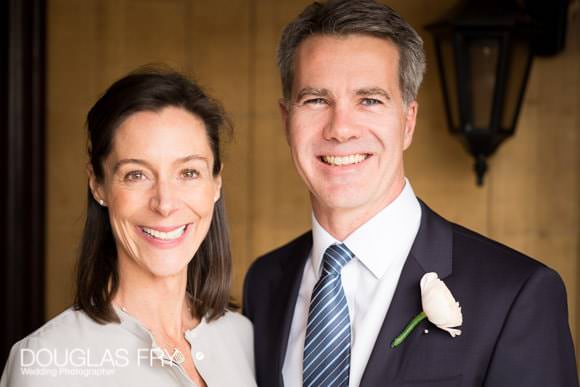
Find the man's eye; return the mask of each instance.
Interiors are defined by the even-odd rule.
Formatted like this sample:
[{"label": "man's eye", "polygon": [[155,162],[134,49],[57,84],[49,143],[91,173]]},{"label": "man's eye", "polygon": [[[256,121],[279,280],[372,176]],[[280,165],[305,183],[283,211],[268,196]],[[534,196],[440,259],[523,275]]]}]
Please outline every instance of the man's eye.
[{"label": "man's eye", "polygon": [[146,178],[145,174],[141,171],[130,171],[132,172],[128,172],[124,177],[124,180],[127,181],[138,181],[143,180]]},{"label": "man's eye", "polygon": [[382,101],[379,100],[374,98],[364,98],[361,100],[361,104],[365,106],[371,106],[375,105],[382,104]]},{"label": "man's eye", "polygon": [[194,179],[198,178],[200,174],[199,173],[197,170],[193,169],[186,169],[182,171],[182,174],[183,178],[190,179]]},{"label": "man's eye", "polygon": [[308,99],[303,103],[308,104],[316,104],[314,105],[321,104],[326,104],[326,100],[322,98],[310,98],[312,99]]}]

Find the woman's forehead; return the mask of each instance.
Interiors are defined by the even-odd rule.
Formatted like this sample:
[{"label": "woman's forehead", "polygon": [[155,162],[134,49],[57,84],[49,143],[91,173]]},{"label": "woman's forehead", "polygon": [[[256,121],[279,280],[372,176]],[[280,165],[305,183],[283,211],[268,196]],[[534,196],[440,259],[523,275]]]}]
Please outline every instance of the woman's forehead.
[{"label": "woman's forehead", "polygon": [[151,111],[143,111],[135,113],[126,118],[116,130],[113,137],[112,152],[119,157],[165,159],[176,159],[194,156],[207,157],[211,155],[211,149],[205,125],[201,119],[182,108],[168,107],[157,112]]}]

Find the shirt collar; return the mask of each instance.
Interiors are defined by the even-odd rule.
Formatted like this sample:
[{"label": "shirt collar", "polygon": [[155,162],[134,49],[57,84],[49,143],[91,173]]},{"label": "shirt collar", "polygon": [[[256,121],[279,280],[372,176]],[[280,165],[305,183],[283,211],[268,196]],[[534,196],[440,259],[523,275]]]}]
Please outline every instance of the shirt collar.
[{"label": "shirt collar", "polygon": [[[411,248],[419,228],[421,216],[421,207],[409,182],[405,177],[405,186],[397,198],[348,236],[343,242],[354,254],[359,261],[378,278],[382,277],[393,262],[397,260],[405,260]],[[312,212],[312,232],[313,236],[312,261],[315,272],[318,278],[323,255],[327,248],[334,243],[340,243],[322,227]]]}]

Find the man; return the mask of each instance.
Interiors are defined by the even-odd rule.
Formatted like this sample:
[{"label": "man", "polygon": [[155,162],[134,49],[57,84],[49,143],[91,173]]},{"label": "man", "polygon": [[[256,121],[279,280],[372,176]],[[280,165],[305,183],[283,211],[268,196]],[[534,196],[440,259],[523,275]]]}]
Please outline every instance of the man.
[{"label": "man", "polygon": [[[262,386],[574,386],[578,385],[574,351],[569,330],[565,290],[558,274],[540,263],[438,216],[416,197],[404,174],[403,153],[412,142],[418,106],[416,96],[426,67],[422,42],[416,32],[390,8],[369,0],[310,4],[284,31],[278,51],[284,98],[280,105],[293,160],[310,193],[312,208],[312,230],[286,245],[258,259],[247,273],[244,296],[244,311],[254,324],[257,381]],[[461,305],[462,318],[454,324],[463,334],[453,337],[435,325],[437,319],[423,320],[398,347],[390,346],[411,319],[423,310],[419,284],[426,273],[436,273]]]}]

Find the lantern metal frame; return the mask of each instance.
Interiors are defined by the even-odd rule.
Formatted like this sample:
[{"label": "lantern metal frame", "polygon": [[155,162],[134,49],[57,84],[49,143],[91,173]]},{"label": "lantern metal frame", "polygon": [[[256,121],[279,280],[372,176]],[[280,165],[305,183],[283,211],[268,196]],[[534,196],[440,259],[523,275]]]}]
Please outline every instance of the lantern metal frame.
[{"label": "lantern metal frame", "polygon": [[[515,3],[503,2],[500,6],[497,1],[465,1],[446,18],[426,27],[434,36],[436,57],[444,100],[446,119],[451,133],[459,137],[468,151],[475,159],[474,167],[478,185],[482,185],[484,176],[487,170],[487,160],[505,140],[514,134],[525,93],[533,58],[534,23],[530,19]],[[471,74],[470,51],[470,43],[477,42],[492,41],[497,43],[497,59],[490,112],[487,126],[479,127],[474,123],[474,92],[473,88],[475,74]],[[517,93],[511,106],[512,112],[506,112],[506,101],[511,74],[514,48],[516,44],[526,48],[520,70],[524,72],[518,76],[520,84],[512,87],[517,87]],[[449,63],[445,62],[443,47],[445,41],[452,46],[452,70],[455,80],[454,85],[447,75]],[[453,91],[457,101],[452,101]],[[507,114],[511,115],[507,120],[503,119]]]}]

